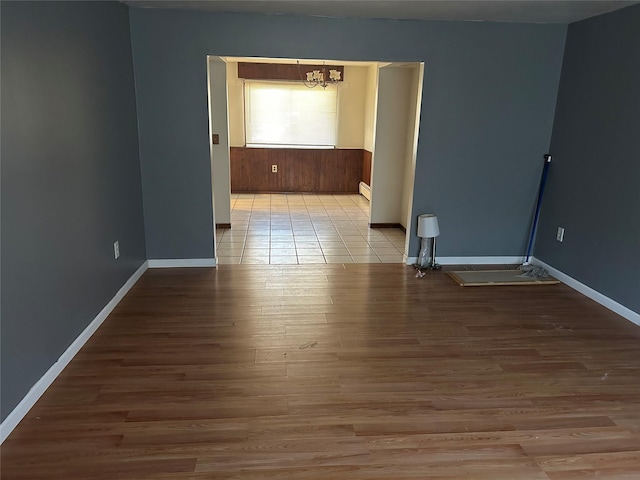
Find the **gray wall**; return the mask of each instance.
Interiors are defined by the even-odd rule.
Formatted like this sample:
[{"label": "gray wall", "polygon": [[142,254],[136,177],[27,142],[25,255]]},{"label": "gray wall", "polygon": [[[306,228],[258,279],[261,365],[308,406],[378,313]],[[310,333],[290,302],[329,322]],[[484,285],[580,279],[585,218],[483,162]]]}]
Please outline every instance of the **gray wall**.
[{"label": "gray wall", "polygon": [[[551,147],[553,156],[536,243],[535,256],[565,273],[636,312],[640,311],[640,7],[634,6],[616,12],[569,25]],[[564,243],[555,240],[557,226],[566,228]]]},{"label": "gray wall", "polygon": [[[1,159],[2,268],[1,273],[1,415],[3,420],[145,260],[141,183],[138,153],[134,83],[127,7],[117,3],[76,2],[14,3],[2,1],[1,6]],[[112,244],[117,239],[121,245],[121,258],[114,261]]]},{"label": "gray wall", "polygon": [[[524,255],[541,167],[540,157],[548,151],[567,26],[549,25],[378,20],[212,13],[145,9],[130,9],[136,80],[148,258],[196,258],[213,256],[213,232],[209,148],[207,126],[206,55],[253,56],[355,60],[426,61],[412,233],[419,213],[434,212],[439,215],[441,229],[438,250],[442,256]],[[412,235],[411,253],[418,255],[418,238]]]}]

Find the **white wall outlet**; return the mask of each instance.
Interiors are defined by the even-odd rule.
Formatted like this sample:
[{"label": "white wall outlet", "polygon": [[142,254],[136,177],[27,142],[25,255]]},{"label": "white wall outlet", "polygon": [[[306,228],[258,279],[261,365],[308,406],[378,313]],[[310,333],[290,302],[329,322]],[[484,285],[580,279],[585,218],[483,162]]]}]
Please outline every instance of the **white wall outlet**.
[{"label": "white wall outlet", "polygon": [[117,259],[119,258],[120,254],[119,241],[115,241],[113,245],[114,249],[114,258]]},{"label": "white wall outlet", "polygon": [[277,173],[278,171],[278,166],[275,164],[271,166],[271,169],[272,173]]},{"label": "white wall outlet", "polygon": [[563,227],[558,227],[556,236],[556,240],[560,242],[563,242],[565,230]]}]

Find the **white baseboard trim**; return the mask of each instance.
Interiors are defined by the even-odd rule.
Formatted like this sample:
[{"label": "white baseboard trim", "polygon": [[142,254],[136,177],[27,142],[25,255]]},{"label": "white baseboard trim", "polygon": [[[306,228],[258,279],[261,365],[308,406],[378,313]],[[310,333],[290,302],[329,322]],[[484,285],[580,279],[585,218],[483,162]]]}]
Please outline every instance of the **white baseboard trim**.
[{"label": "white baseboard trim", "polygon": [[[436,257],[436,262],[441,265],[492,265],[515,264],[521,264],[525,261],[525,256],[480,256],[478,257]],[[418,257],[407,257],[407,265],[412,265],[418,262]]]},{"label": "white baseboard trim", "polygon": [[216,267],[216,258],[197,258],[195,259],[152,259],[148,260],[148,268],[173,268],[196,267]]},{"label": "white baseboard trim", "polygon": [[109,303],[105,306],[85,329],[74,341],[59,358],[33,386],[21,401],[6,418],[0,426],[0,445],[4,441],[58,376],[107,317],[148,268],[146,260],[118,291]]},{"label": "white baseboard trim", "polygon": [[609,298],[588,286],[578,281],[544,262],[532,256],[530,263],[544,267],[556,278],[572,288],[635,324],[640,326],[640,314]]}]

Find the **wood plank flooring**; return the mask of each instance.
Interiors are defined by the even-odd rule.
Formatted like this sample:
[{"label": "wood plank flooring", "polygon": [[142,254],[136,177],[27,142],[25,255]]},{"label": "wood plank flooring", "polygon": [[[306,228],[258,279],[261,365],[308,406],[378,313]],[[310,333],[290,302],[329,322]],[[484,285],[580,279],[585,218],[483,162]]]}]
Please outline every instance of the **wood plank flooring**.
[{"label": "wood plank flooring", "polygon": [[307,266],[221,266],[216,269],[149,270],[145,274],[2,446],[1,479],[183,480],[262,479],[366,480],[383,479],[640,479],[640,329],[565,286],[460,288],[444,272],[430,272],[420,280],[403,264]]}]

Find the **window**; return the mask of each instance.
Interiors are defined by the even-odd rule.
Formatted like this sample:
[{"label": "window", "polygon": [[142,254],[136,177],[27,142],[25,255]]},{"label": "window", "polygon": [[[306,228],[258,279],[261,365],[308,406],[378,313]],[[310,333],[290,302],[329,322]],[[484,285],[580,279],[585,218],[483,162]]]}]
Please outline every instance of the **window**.
[{"label": "window", "polygon": [[295,83],[245,81],[245,129],[247,146],[276,147],[294,146],[299,147],[336,147],[337,114],[337,87],[333,85],[310,89],[301,84]]}]

